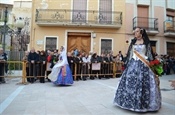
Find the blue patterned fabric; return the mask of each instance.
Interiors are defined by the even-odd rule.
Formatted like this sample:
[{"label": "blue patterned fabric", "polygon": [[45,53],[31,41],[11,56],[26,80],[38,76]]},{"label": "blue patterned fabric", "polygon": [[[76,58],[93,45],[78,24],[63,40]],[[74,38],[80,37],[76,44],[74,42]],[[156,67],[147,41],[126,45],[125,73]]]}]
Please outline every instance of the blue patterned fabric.
[{"label": "blue patterned fabric", "polygon": [[[114,100],[114,104],[122,108],[134,111],[142,112],[153,111],[157,111],[160,109],[161,105],[161,95],[159,87],[155,76],[151,69],[144,64],[141,60],[132,58],[131,59],[128,63],[128,64],[121,77],[117,88]],[[135,46],[135,50],[140,51],[144,51],[139,48],[146,48],[144,47],[140,47],[139,44],[137,48],[137,46]]]},{"label": "blue patterned fabric", "polygon": [[56,85],[69,85],[73,84],[73,78],[71,70],[69,66],[70,65],[66,65],[66,76],[63,76],[62,73],[62,68],[59,73],[56,81],[54,82],[52,82]]}]

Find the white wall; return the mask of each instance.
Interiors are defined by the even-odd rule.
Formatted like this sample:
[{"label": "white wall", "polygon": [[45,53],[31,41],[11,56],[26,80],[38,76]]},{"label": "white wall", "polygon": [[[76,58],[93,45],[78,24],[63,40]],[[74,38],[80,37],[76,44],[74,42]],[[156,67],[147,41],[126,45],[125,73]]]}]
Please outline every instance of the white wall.
[{"label": "white wall", "polygon": [[32,6],[32,2],[30,1],[24,1],[26,2],[20,1],[15,1],[14,3],[14,7],[17,8],[21,7],[24,8],[31,8]]},{"label": "white wall", "polygon": [[[154,13],[154,8],[155,6],[159,6],[164,8],[164,14],[166,11],[166,0],[152,0],[152,9],[153,7],[152,12],[152,16],[154,19],[155,14],[154,16],[155,11]],[[166,15],[164,15],[164,21],[166,19]]]},{"label": "white wall", "polygon": [[139,4],[144,5],[150,5],[150,0],[138,0],[138,6]]},{"label": "white wall", "polygon": [[136,4],[136,0],[126,0],[126,3],[129,3]]},{"label": "white wall", "polygon": [[168,1],[167,6],[167,8],[174,9],[175,11],[175,0],[166,0]]},{"label": "white wall", "polygon": [[[152,0],[152,5],[155,6],[160,6],[165,7],[166,1],[164,0]],[[169,1],[170,0],[168,0],[168,1]]]}]

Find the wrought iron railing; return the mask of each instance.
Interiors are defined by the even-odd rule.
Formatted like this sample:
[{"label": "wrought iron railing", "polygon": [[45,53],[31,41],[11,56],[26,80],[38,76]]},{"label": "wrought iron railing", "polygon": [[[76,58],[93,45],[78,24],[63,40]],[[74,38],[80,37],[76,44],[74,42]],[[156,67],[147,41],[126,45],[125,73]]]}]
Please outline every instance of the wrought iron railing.
[{"label": "wrought iron railing", "polygon": [[75,25],[77,24],[86,26],[97,25],[108,25],[112,26],[121,25],[122,23],[122,12],[108,11],[103,11],[85,10],[77,10],[59,9],[36,9],[36,14],[35,21],[37,24],[41,24],[45,23],[49,24],[56,24],[71,25]]},{"label": "wrought iron railing", "polygon": [[171,32],[175,33],[175,21],[164,21],[164,32]]},{"label": "wrought iron railing", "polygon": [[154,18],[142,17],[134,17],[133,20],[133,30],[138,27],[143,28],[149,31],[158,31],[158,18]]}]

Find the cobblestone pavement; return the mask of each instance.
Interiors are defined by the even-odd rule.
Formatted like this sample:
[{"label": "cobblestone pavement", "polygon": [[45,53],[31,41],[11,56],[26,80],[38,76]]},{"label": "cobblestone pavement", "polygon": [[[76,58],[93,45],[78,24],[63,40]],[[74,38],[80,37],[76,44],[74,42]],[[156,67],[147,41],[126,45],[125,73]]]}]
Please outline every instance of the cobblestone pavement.
[{"label": "cobblestone pavement", "polygon": [[11,79],[7,79],[7,84],[0,84],[0,115],[138,115],[142,114],[147,115],[175,115],[175,91],[170,85],[169,80],[175,79],[175,74],[173,75],[165,75],[159,78],[161,83],[160,85],[162,96],[162,108],[158,112],[138,113],[133,112],[121,109],[113,105],[113,100],[116,89],[117,81],[118,83],[119,78],[103,79],[99,80],[99,79],[83,81],[75,81],[72,86],[54,86],[51,82],[47,82],[43,84],[37,81],[33,84],[23,85],[16,85],[20,82],[20,78]]}]

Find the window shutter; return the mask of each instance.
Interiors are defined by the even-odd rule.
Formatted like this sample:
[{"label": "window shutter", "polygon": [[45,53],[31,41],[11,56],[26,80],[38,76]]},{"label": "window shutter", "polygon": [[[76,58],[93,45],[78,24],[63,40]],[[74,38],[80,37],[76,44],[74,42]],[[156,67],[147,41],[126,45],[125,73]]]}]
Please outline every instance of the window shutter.
[{"label": "window shutter", "polygon": [[73,0],[73,10],[72,21],[75,22],[84,22],[85,24],[86,20],[86,16],[87,4],[87,0]]},{"label": "window shutter", "polygon": [[111,24],[112,22],[112,0],[100,0],[99,7],[99,21],[100,23],[104,23]]}]

